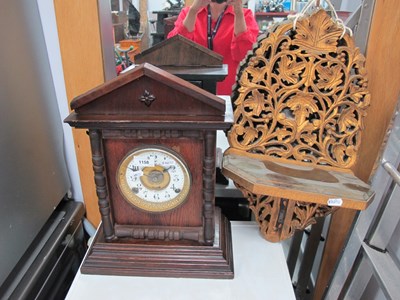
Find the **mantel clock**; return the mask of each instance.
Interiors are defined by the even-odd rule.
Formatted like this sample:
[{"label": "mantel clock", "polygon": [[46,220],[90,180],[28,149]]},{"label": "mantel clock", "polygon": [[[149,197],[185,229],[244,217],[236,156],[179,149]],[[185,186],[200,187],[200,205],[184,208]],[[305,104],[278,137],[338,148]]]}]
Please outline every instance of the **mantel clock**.
[{"label": "mantel clock", "polygon": [[232,124],[227,121],[226,105],[224,100],[150,64],[145,63],[122,75],[74,99],[71,103],[72,113],[64,120],[73,127],[87,129],[90,141],[95,182],[102,222],[81,268],[82,273],[116,275],[216,278],[233,278],[233,264],[230,225],[228,221],[214,205],[216,130],[226,130]]}]

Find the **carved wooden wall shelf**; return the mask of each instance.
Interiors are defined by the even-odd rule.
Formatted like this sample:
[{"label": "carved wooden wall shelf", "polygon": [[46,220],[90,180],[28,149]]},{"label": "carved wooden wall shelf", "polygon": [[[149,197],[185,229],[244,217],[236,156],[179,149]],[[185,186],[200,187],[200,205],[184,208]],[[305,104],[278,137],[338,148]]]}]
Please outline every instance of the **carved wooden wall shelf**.
[{"label": "carved wooden wall shelf", "polygon": [[360,210],[365,209],[374,195],[369,186],[354,175],[351,169],[357,159],[357,152],[360,146],[363,120],[371,98],[368,91],[364,57],[355,46],[352,38],[323,10],[319,10],[310,16],[299,20],[294,30],[293,22],[282,23],[260,39],[239,69],[237,86],[233,90],[234,124],[228,134],[229,148],[224,155],[224,174],[233,179],[235,183],[249,199],[251,207],[266,239],[275,242],[290,237],[296,229],[302,229],[315,222],[314,218],[327,215],[339,207]]}]

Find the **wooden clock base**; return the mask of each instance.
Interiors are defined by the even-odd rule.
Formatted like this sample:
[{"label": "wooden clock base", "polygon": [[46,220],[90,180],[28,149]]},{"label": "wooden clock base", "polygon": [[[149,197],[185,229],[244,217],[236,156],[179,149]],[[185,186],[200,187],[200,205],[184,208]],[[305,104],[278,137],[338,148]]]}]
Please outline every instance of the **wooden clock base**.
[{"label": "wooden clock base", "polygon": [[126,241],[108,242],[104,242],[102,227],[98,230],[87,255],[80,270],[84,274],[113,275],[136,276],[163,277],[198,278],[232,279],[234,276],[232,242],[230,223],[221,213],[219,209],[215,209],[215,238],[214,245],[207,246],[190,244],[162,244],[127,243]]}]

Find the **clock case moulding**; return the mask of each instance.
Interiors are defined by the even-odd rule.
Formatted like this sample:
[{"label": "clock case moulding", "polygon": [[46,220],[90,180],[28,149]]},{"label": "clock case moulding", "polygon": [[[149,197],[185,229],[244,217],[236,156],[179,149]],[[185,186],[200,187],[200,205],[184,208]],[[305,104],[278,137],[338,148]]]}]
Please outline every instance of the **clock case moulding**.
[{"label": "clock case moulding", "polygon": [[[74,99],[71,103],[72,112],[64,121],[73,127],[87,129],[91,144],[92,160],[99,208],[102,221],[81,268],[81,273],[90,274],[149,276],[201,278],[234,278],[231,230],[229,222],[214,205],[216,130],[226,130],[231,126],[232,112],[222,99],[188,82],[150,64],[144,63],[130,71]],[[186,200],[179,206],[169,211],[150,212],[137,208],[126,200],[118,188],[116,172],[120,163],[129,152],[137,148],[159,146],[179,154],[187,165],[191,174],[191,187]]]}]

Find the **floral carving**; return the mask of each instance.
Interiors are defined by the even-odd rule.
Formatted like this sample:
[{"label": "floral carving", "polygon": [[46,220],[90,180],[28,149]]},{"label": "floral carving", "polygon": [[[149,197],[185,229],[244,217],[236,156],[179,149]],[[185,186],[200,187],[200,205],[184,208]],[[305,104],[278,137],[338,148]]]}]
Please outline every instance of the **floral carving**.
[{"label": "floral carving", "polygon": [[144,94],[141,96],[140,96],[139,100],[147,106],[149,107],[153,102],[154,101],[156,100],[156,97],[146,90],[145,90]]},{"label": "floral carving", "polygon": [[292,23],[281,24],[259,41],[254,50],[243,63],[238,74],[239,79],[233,93],[234,115],[235,123],[228,136],[231,147],[253,153],[258,153],[286,159],[344,168],[349,168],[355,163],[356,155],[360,142],[360,134],[363,128],[363,120],[370,96],[368,92],[364,57],[354,45],[352,40],[347,33],[341,38],[343,31],[322,9],[309,17],[297,22],[295,31]]},{"label": "floral carving", "polygon": [[[256,221],[259,225],[262,235],[269,241],[275,242],[289,238],[294,234],[296,230],[302,230],[311,225],[316,223],[316,218],[326,216],[334,212],[338,208],[321,205],[314,203],[308,203],[297,201],[292,201],[284,200],[278,197],[274,197],[265,195],[258,195],[250,193],[242,187],[238,186],[249,202],[249,207],[253,213]],[[285,219],[289,219],[291,221],[285,224],[284,220],[280,220],[279,218],[273,218],[276,210],[278,215],[282,215],[282,210],[285,210]],[[291,216],[286,216],[286,214],[291,214]]]},{"label": "floral carving", "polygon": [[[228,140],[232,149],[285,161],[295,161],[339,169],[348,169],[354,165],[361,140],[361,133],[363,129],[363,119],[370,101],[370,96],[367,90],[365,59],[348,34],[343,34],[343,29],[330,18],[324,10],[319,10],[311,16],[298,21],[294,30],[292,22],[282,23],[265,36],[261,37],[253,50],[242,63],[238,73],[238,81],[233,91],[234,124],[228,134]],[[284,199],[267,195],[254,194],[239,186],[245,196],[265,238],[274,242],[288,238],[298,229],[302,229],[316,222],[315,218],[332,213],[336,209],[325,205],[301,202],[296,199]]]},{"label": "floral carving", "polygon": [[318,13],[314,14],[311,18],[307,18],[297,24],[295,38],[292,43],[304,49],[309,53],[317,53],[336,52],[337,43],[342,33],[342,31],[324,11],[320,10]]}]

